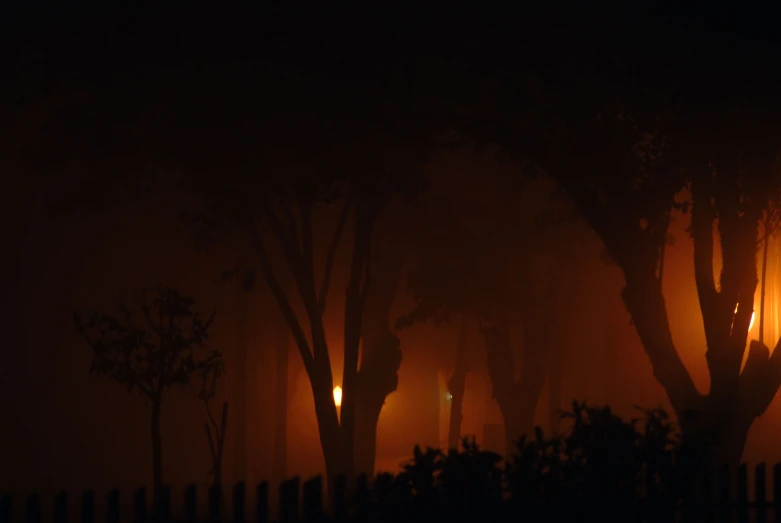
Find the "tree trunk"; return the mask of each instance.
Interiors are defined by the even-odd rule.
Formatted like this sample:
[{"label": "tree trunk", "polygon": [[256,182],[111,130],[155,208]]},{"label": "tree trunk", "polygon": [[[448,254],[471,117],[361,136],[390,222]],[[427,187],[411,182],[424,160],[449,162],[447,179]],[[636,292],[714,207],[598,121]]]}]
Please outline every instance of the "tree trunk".
[{"label": "tree trunk", "polygon": [[510,341],[510,331],[509,320],[506,314],[500,314],[494,326],[480,327],[485,340],[489,374],[492,382],[493,394],[497,401],[505,423],[506,441],[508,455],[514,451],[518,439],[532,430],[534,413],[547,377],[549,360],[545,345],[547,334],[543,323],[524,329],[524,357],[520,380],[516,381],[513,376],[514,356]]},{"label": "tree trunk", "polygon": [[357,376],[356,395],[354,455],[356,473],[373,476],[375,471],[376,454],[377,424],[386,398],[398,388],[398,372],[402,359],[399,339],[390,329],[390,313],[402,277],[407,251],[390,237],[386,237],[387,231],[381,230],[375,237],[371,260],[373,277],[364,308],[361,333],[362,345],[360,360],[360,369]]},{"label": "tree trunk", "polygon": [[152,400],[151,430],[152,446],[153,482],[153,509],[155,513],[159,507],[159,499],[163,484],[162,448],[161,427],[161,400],[159,397]]},{"label": "tree trunk", "polygon": [[454,372],[448,382],[448,390],[450,394],[450,408],[447,450],[454,449],[459,449],[460,444],[461,432],[463,400],[465,391],[466,371],[467,320],[467,316],[465,313],[462,318],[458,342],[456,362]]},{"label": "tree trunk", "polygon": [[763,249],[761,281],[760,304],[759,331],[759,341],[764,343],[765,325],[765,311],[767,267],[770,241],[769,226],[767,218],[764,222],[765,237]]},{"label": "tree trunk", "polygon": [[354,454],[354,464],[356,474],[365,474],[370,478],[374,476],[375,470],[377,435],[377,425],[383,404],[369,400],[368,402],[366,397],[360,397],[356,405],[355,441]]},{"label": "tree trunk", "polygon": [[335,405],[333,395],[333,380],[329,370],[317,369],[317,374],[310,376],[320,441],[323,451],[328,482],[329,486],[333,485],[336,477],[341,474],[351,475],[352,471],[348,469],[347,461],[344,457],[345,448],[343,435],[339,419],[339,413]]}]

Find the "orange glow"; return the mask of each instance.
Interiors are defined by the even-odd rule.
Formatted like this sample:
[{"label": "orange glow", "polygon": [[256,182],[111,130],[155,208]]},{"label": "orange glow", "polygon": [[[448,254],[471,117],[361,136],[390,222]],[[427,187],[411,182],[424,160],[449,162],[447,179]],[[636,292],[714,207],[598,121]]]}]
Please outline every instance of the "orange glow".
[{"label": "orange glow", "polygon": [[342,390],[340,386],[336,386],[333,391],[334,400],[336,407],[340,407],[341,406],[342,398]]},{"label": "orange glow", "polygon": [[[751,331],[754,325],[755,321],[755,312],[752,312],[749,328],[748,330]],[[736,305],[735,314],[736,314],[738,310],[738,308]]]}]

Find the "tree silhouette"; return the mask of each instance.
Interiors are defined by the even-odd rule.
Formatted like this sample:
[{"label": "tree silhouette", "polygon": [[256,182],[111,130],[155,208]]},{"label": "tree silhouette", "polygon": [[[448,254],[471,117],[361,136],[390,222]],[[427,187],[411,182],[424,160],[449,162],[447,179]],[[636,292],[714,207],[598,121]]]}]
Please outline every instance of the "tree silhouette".
[{"label": "tree silhouette", "polygon": [[[622,297],[653,366],[654,377],[665,389],[685,431],[703,426],[720,428],[716,459],[734,464],[740,459],[747,432],[754,419],[763,413],[781,384],[781,350],[772,354],[761,342],[752,342],[742,369],[757,282],[756,256],[759,222],[767,205],[768,182],[780,183],[772,162],[779,149],[778,136],[779,108],[770,77],[761,87],[754,81],[750,88],[734,80],[757,70],[755,49],[737,60],[726,60],[706,38],[692,38],[688,28],[675,27],[669,39],[686,38],[687,57],[650,50],[643,38],[630,38],[622,53],[606,52],[603,41],[582,39],[580,55],[572,55],[574,39],[585,35],[556,33],[562,43],[549,50],[557,59],[544,63],[518,57],[512,72],[503,69],[500,77],[513,80],[493,84],[493,108],[483,113],[472,129],[500,145],[504,154],[535,163],[562,186],[604,244],[610,259],[623,271],[625,282]],[[699,393],[673,342],[661,284],[661,263],[671,214],[678,208],[691,213],[695,276],[707,344],[706,358],[712,386],[708,394]],[[713,275],[714,227],[719,238],[723,266],[718,286]],[[511,61],[509,48],[504,43],[503,64]],[[637,33],[659,29],[643,25]]]},{"label": "tree silhouette", "polygon": [[74,312],[74,322],[77,334],[84,339],[93,351],[91,372],[126,387],[129,393],[136,392],[151,404],[151,433],[153,453],[153,484],[156,501],[163,483],[162,439],[161,434],[161,411],[166,390],[175,386],[186,386],[200,373],[221,368],[221,353],[204,347],[215,314],[205,319],[193,309],[194,301],[175,290],[159,285],[142,291],[141,311],[143,318],[139,321],[135,319],[132,311],[120,299],[119,317],[93,311],[85,318]]},{"label": "tree silhouette", "polygon": [[[331,159],[313,153],[309,157],[312,164],[298,167],[290,158],[265,168],[277,171],[273,178],[235,177],[241,184],[210,188],[210,207],[204,216],[234,219],[233,224],[251,243],[262,274],[292,333],[312,386],[321,440],[330,476],[352,468],[354,405],[363,312],[370,286],[372,236],[379,215],[397,190],[393,176],[379,176],[369,181],[356,172],[341,174],[342,168]],[[344,357],[343,396],[340,419],[332,395],[334,384],[323,316],[337,252],[349,221],[355,224],[350,255],[349,281],[344,306]],[[319,283],[315,275],[317,250],[313,216],[322,207],[336,203],[341,206],[325,256],[323,276]],[[290,272],[305,312],[305,319],[297,316],[275,273],[270,252],[272,241],[282,250],[285,269]],[[330,142],[315,150],[327,155],[322,148],[344,149],[343,145]],[[304,321],[310,325],[310,337],[304,332]],[[226,198],[218,202],[214,198],[220,191]],[[381,163],[385,160],[381,154],[374,161]]]},{"label": "tree silhouette", "polygon": [[[479,329],[486,346],[488,369],[494,393],[504,418],[508,450],[519,436],[532,428],[532,419],[557,347],[553,334],[560,308],[556,303],[561,294],[561,277],[557,272],[543,273],[555,265],[551,263],[553,249],[568,251],[573,245],[561,245],[559,237],[550,234],[550,224],[572,219],[569,212],[556,212],[543,204],[545,191],[539,189],[525,193],[504,185],[505,181],[498,179],[489,197],[490,183],[484,174],[479,181],[482,185],[479,197],[472,200],[461,195],[443,196],[442,201],[431,203],[429,210],[430,236],[424,236],[417,250],[417,263],[409,276],[409,286],[417,301],[416,307],[398,320],[398,327],[407,327],[422,321],[432,321],[436,324],[449,320],[451,314],[469,314],[478,319]],[[523,325],[522,363],[520,376],[516,376],[517,349],[509,338],[514,319]],[[528,201],[538,201],[536,209]]]},{"label": "tree silhouette", "polygon": [[[237,78],[216,111],[211,103],[213,92],[198,90],[198,82],[169,110],[173,127],[187,125],[187,135],[178,140],[174,131],[170,151],[172,161],[203,204],[186,217],[195,229],[198,245],[204,248],[230,233],[240,233],[252,246],[259,269],[289,327],[312,386],[320,437],[329,477],[341,471],[353,472],[356,410],[370,419],[361,433],[371,439],[385,397],[395,389],[400,355],[398,341],[387,329],[376,328],[371,335],[363,330],[364,312],[373,300],[371,288],[385,284],[385,274],[374,274],[383,264],[372,257],[375,228],[390,201],[411,199],[426,183],[421,169],[435,149],[450,99],[442,88],[449,77],[443,66],[405,37],[382,40],[377,47],[351,46],[340,36],[328,35],[318,49],[306,48],[293,60],[257,62],[240,70],[226,70],[223,78]],[[348,250],[348,281],[344,309],[343,399],[339,413],[334,405],[331,360],[323,318],[335,265],[341,260],[340,250]],[[304,312],[299,318],[279,283],[279,269],[290,273]],[[366,334],[364,360],[359,362],[361,338]],[[281,251],[282,269],[277,268],[276,250]],[[343,236],[352,235],[348,248],[342,246]],[[364,409],[355,403],[359,399],[372,404]]]}]

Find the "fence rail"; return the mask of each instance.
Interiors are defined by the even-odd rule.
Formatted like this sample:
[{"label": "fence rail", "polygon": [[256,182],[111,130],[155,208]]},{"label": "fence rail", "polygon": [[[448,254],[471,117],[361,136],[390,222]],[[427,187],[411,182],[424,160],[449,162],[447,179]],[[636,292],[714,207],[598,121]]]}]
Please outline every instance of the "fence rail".
[{"label": "fence rail", "polygon": [[[183,507],[172,512],[172,491],[169,486],[162,489],[153,510],[149,510],[149,496],[146,488],[137,489],[132,496],[132,509],[123,511],[118,490],[114,488],[105,498],[105,511],[98,515],[95,491],[87,491],[74,499],[65,492],[60,492],[47,504],[52,510],[52,518],[44,518],[43,501],[39,494],[32,494],[23,499],[15,499],[10,495],[3,495],[0,504],[0,523],[42,523],[53,519],[54,523],[118,523],[122,522],[145,523],[151,521],[224,523],[270,522],[272,513],[270,484],[263,481],[250,490],[243,481],[229,488],[216,485],[209,488],[205,512],[199,503],[198,490],[194,484],[184,488]],[[781,522],[781,462],[771,469],[770,493],[768,489],[768,472],[765,464],[757,464],[750,479],[748,465],[741,465],[734,475],[725,467],[690,488],[690,496],[677,506],[675,521],[694,521]],[[324,499],[324,484],[321,476],[302,482],[297,476],[280,484],[278,495],[278,518],[282,523],[325,521],[370,521],[371,485],[363,475],[357,479],[349,495],[345,478],[338,478],[327,503]],[[648,489],[632,509],[638,521],[660,521],[652,515],[654,503],[653,493]],[[514,520],[534,521],[516,507],[510,509]],[[748,493],[753,483],[753,497]]]}]

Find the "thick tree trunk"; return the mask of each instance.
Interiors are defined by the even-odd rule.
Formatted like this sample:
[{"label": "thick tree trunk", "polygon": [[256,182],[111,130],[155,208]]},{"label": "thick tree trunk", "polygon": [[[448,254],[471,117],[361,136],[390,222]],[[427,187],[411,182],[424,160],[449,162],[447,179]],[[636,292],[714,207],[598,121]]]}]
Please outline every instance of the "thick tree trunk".
[{"label": "thick tree trunk", "polygon": [[399,339],[390,329],[390,313],[402,276],[407,252],[391,239],[378,234],[371,258],[373,276],[364,308],[361,333],[362,343],[360,367],[356,380],[356,395],[354,456],[356,473],[374,476],[376,457],[377,424],[386,398],[398,388],[398,372],[402,359]]},{"label": "thick tree trunk", "polygon": [[341,474],[351,475],[353,471],[349,470],[348,462],[345,458],[345,448],[343,435],[338,412],[333,399],[333,380],[329,370],[318,369],[318,374],[310,376],[315,408],[315,412],[318,423],[319,436],[324,456],[328,484],[332,485],[336,477]]},{"label": "thick tree trunk", "polygon": [[383,404],[376,401],[367,401],[368,397],[360,397],[356,406],[355,440],[354,459],[355,472],[358,474],[365,474],[370,478],[374,476],[375,470],[377,435],[377,425]]},{"label": "thick tree trunk", "polygon": [[151,428],[152,450],[153,480],[153,506],[155,513],[159,507],[159,498],[163,483],[162,448],[161,425],[161,399],[157,398],[152,400]]},{"label": "thick tree trunk", "polygon": [[514,356],[510,341],[510,331],[509,320],[506,315],[500,314],[494,325],[481,327],[486,346],[489,374],[491,379],[493,391],[504,420],[507,438],[506,442],[508,455],[515,450],[518,439],[522,436],[530,433],[533,428],[534,413],[547,378],[549,360],[546,348],[547,332],[538,325],[524,330],[524,360],[520,378],[517,382],[513,377]]},{"label": "thick tree trunk", "polygon": [[399,339],[387,328],[387,314],[385,320],[381,325],[369,323],[365,331],[372,330],[371,334],[367,333],[364,339],[364,350],[362,358],[361,368],[358,374],[354,450],[355,472],[359,474],[375,475],[377,427],[382,408],[388,395],[395,391],[398,385],[398,372],[402,357]]}]

